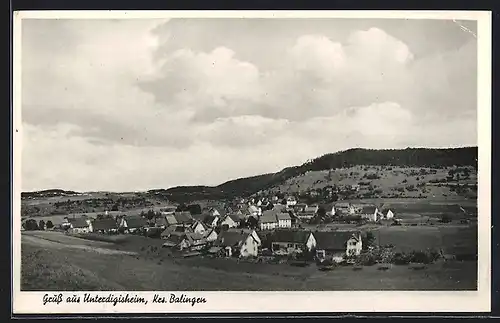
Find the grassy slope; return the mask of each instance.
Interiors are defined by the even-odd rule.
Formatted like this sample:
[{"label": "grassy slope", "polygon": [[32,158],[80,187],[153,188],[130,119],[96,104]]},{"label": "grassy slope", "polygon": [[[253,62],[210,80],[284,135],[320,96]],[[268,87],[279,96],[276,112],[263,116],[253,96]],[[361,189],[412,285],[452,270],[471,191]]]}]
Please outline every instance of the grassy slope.
[{"label": "grassy slope", "polygon": [[[142,252],[138,255],[112,254],[97,253],[88,249],[60,248],[52,248],[49,243],[43,246],[34,244],[24,239],[22,246],[22,290],[278,290],[427,290],[476,289],[476,262],[458,262],[438,263],[420,271],[412,270],[407,266],[394,266],[388,271],[377,270],[378,266],[365,267],[360,271],[353,271],[350,267],[336,269],[331,272],[319,272],[315,265],[305,268],[282,265],[238,263],[231,259],[206,259],[202,258],[174,259],[161,252],[157,254]],[[132,237],[130,244],[120,244],[116,249],[141,250],[152,242],[162,242],[140,237]],[[69,243],[77,243],[78,239],[52,233],[50,239],[62,241],[62,246]],[[95,241],[84,241],[87,246]],[[98,242],[99,247],[103,246],[103,242]]]}]

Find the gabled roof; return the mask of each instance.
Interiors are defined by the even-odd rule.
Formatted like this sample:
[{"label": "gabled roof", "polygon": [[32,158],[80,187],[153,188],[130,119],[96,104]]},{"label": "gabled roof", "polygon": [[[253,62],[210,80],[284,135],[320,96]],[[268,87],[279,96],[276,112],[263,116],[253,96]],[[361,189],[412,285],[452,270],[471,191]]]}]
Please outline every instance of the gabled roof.
[{"label": "gabled roof", "polygon": [[117,223],[116,222],[113,218],[104,218],[102,219],[97,219],[93,222],[93,226],[94,230],[104,230],[117,229],[118,227]]},{"label": "gabled roof", "polygon": [[157,225],[161,226],[165,226],[169,225],[165,216],[160,216],[162,217],[157,217],[154,219],[154,223]]},{"label": "gabled roof", "polygon": [[232,213],[227,215],[227,216],[231,218],[233,221],[237,223],[241,221],[242,219],[243,218],[234,213]]},{"label": "gabled roof", "polygon": [[308,213],[311,212],[316,212],[319,207],[318,205],[313,205],[305,207],[304,212]]},{"label": "gabled roof", "polygon": [[311,233],[310,231],[282,230],[277,230],[271,235],[270,240],[273,242],[283,242],[298,243],[302,244],[306,243],[308,238]]},{"label": "gabled roof", "polygon": [[249,233],[232,231],[224,231],[226,232],[221,232],[218,237],[215,244],[218,246],[229,246],[233,247],[235,246],[239,246],[244,243],[245,239],[246,240],[249,235]]},{"label": "gabled roof", "polygon": [[166,215],[165,218],[168,226],[169,225],[174,225],[178,223],[176,218],[174,214],[168,214],[170,215]]},{"label": "gabled roof", "polygon": [[283,213],[280,213],[276,214],[276,217],[278,221],[281,220],[291,220],[291,218],[289,214],[287,213],[281,212]]},{"label": "gabled roof", "polygon": [[203,222],[199,221],[196,221],[192,223],[190,227],[194,230],[195,227],[196,229],[196,226],[201,225],[202,225],[202,226],[206,231],[207,227]]},{"label": "gabled roof", "polygon": [[344,202],[338,202],[340,203],[336,203],[335,206],[337,208],[348,208],[350,207],[350,203]]},{"label": "gabled roof", "polygon": [[193,219],[190,213],[190,212],[185,211],[183,212],[175,212],[174,214],[175,220],[176,218],[177,223],[189,223],[193,221]]},{"label": "gabled roof", "polygon": [[360,212],[363,214],[374,214],[377,209],[378,208],[374,205],[366,205],[362,207]]},{"label": "gabled roof", "polygon": [[259,208],[258,207],[254,205],[250,205],[248,208],[248,210],[250,213],[259,212]]},{"label": "gabled roof", "polygon": [[262,223],[272,223],[277,222],[276,214],[275,210],[273,213],[273,210],[268,210],[263,213],[259,220]]},{"label": "gabled roof", "polygon": [[89,225],[86,219],[87,218],[80,217],[78,218],[74,218],[68,219],[68,221],[72,226],[74,228],[84,228],[89,227]]},{"label": "gabled roof", "polygon": [[170,226],[165,229],[161,234],[163,236],[167,236],[171,234],[182,234],[190,232],[192,232],[191,228],[186,226],[178,225],[173,225],[175,226]]},{"label": "gabled roof", "polygon": [[336,250],[346,250],[346,244],[349,239],[353,238],[357,240],[360,238],[360,233],[355,231],[318,231],[313,233],[317,243],[316,246],[317,249]]},{"label": "gabled roof", "polygon": [[147,220],[139,216],[125,216],[124,219],[126,221],[128,229],[129,228],[138,228],[143,227],[147,225]]}]

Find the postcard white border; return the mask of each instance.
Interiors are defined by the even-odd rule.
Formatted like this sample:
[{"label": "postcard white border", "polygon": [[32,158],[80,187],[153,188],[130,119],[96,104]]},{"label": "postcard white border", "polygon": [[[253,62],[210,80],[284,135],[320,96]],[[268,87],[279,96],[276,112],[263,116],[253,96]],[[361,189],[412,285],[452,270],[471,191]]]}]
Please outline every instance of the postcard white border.
[{"label": "postcard white border", "polygon": [[[490,226],[491,182],[491,12],[486,11],[288,11],[20,11],[14,13],[14,33],[13,42],[14,74],[13,87],[14,91],[13,132],[14,147],[13,218],[13,314],[124,313],[210,313],[279,312],[286,313],[309,312],[347,312],[351,313],[362,312],[489,312],[491,307],[490,287],[491,283],[491,230]],[[479,258],[478,267],[478,290],[449,292],[421,291],[410,292],[378,291],[363,292],[357,291],[327,292],[184,292],[188,296],[203,297],[207,298],[207,303],[193,306],[189,304],[151,304],[145,305],[122,304],[76,304],[66,303],[47,305],[42,305],[42,298],[45,292],[20,292],[20,285],[20,232],[21,155],[22,139],[21,104],[21,19],[110,19],[151,19],[182,18],[355,18],[408,19],[440,19],[477,20],[478,62],[478,202],[479,208],[478,231]],[[130,295],[138,295],[150,299],[155,292],[139,292],[129,291]],[[71,293],[65,295],[82,295],[86,292]],[[92,293],[107,296],[109,292]],[[156,292],[167,296],[171,292]],[[116,296],[127,292],[114,292]],[[174,292],[178,295],[182,292]]]}]

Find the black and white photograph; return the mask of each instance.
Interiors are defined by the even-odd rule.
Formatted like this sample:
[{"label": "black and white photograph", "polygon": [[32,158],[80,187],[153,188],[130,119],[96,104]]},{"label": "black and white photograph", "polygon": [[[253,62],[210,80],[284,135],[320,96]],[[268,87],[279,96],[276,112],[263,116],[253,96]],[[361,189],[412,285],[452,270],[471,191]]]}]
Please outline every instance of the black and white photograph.
[{"label": "black and white photograph", "polygon": [[[23,296],[32,293],[40,306],[53,305],[56,309],[89,306],[94,309],[149,311],[139,303],[157,306],[154,311],[180,306],[185,310],[228,310],[249,311],[270,310],[303,311],[318,306],[335,309],[396,310],[403,307],[417,311],[422,307],[489,306],[490,244],[490,48],[490,16],[485,11],[412,16],[409,12],[350,14],[275,13],[243,12],[220,14],[202,13],[129,14],[98,13],[22,13],[15,22],[14,109],[15,172],[18,207],[14,215],[14,266],[19,308],[31,308]],[[436,292],[415,294],[412,305],[396,292]],[[308,301],[302,292],[321,297],[321,301]],[[367,306],[376,294],[385,297]],[[275,292],[267,301],[260,293]]]}]

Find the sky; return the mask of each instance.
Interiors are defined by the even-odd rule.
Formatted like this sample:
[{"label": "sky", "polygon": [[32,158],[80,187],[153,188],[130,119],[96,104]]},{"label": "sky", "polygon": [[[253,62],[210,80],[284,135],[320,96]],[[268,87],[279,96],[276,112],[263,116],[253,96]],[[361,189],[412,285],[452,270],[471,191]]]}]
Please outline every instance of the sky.
[{"label": "sky", "polygon": [[187,185],[216,185],[231,179],[278,171],[324,154],[352,148],[460,147],[477,145],[477,60],[476,23],[472,21],[397,19],[277,19],[192,18],[188,19],[66,19],[25,19],[22,23],[22,191],[56,188],[81,191],[131,191]]}]

